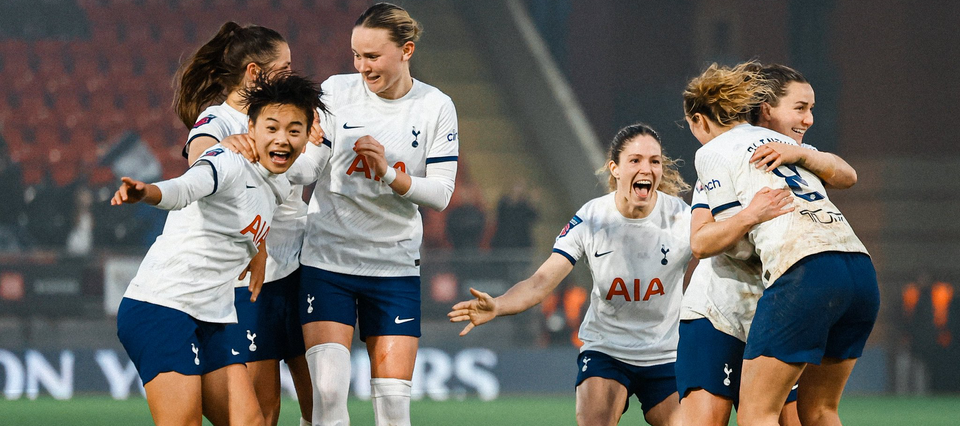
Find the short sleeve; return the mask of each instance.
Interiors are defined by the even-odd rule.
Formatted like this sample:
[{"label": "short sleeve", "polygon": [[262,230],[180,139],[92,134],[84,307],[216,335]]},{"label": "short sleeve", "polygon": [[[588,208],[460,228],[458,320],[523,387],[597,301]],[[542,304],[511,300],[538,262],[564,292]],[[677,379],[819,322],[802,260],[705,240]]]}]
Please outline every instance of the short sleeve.
[{"label": "short sleeve", "polygon": [[428,165],[436,163],[454,161],[458,161],[459,149],[458,120],[456,110],[452,101],[447,97],[440,107],[437,123],[436,134],[427,154],[426,163]]},{"label": "short sleeve", "polygon": [[573,216],[567,224],[562,229],[556,239],[552,252],[557,253],[562,255],[575,265],[576,261],[581,257],[585,251],[584,246],[587,225],[583,225],[585,214],[584,208],[580,210],[577,214]]},{"label": "short sleeve", "polygon": [[225,138],[233,133],[225,119],[214,114],[209,113],[199,118],[190,131],[182,153],[185,159],[188,155],[189,145],[194,139],[203,136],[211,137],[219,143]]},{"label": "short sleeve", "polygon": [[701,208],[710,209],[708,199],[706,193],[706,188],[702,185],[699,179],[695,184],[691,202],[692,206],[691,211]]},{"label": "short sleeve", "polygon": [[735,190],[729,161],[719,154],[709,149],[702,148],[697,151],[695,161],[699,182],[698,186],[702,186],[712,213],[715,217],[720,213],[731,208],[741,206]]}]

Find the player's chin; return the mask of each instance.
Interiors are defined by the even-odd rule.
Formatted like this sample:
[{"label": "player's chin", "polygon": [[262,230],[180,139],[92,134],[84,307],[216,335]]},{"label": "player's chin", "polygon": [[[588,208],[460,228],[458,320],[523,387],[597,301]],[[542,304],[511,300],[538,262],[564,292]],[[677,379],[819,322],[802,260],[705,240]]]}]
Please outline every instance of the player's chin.
[{"label": "player's chin", "polygon": [[286,172],[297,157],[297,153],[293,152],[283,152],[271,151],[267,157],[265,162],[261,163],[271,172],[277,174]]}]

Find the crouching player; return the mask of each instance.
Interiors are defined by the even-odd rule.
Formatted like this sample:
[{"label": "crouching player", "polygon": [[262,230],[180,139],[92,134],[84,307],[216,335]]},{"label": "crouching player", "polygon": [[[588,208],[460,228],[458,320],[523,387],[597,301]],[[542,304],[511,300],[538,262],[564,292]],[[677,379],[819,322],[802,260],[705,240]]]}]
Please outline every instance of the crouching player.
[{"label": "crouching player", "polygon": [[[287,74],[261,80],[243,92],[248,111],[250,136],[255,140],[260,160],[254,164],[218,145],[208,148],[183,176],[154,184],[147,184],[125,177],[110,204],[145,202],[170,212],[163,232],[149,250],[121,302],[117,318],[119,339],[139,372],[145,388],[151,413],[157,425],[201,425],[203,413],[231,424],[264,425],[264,420],[238,349],[231,347],[221,336],[225,324],[236,322],[233,283],[255,265],[263,266],[266,254],[264,242],[275,210],[292,189],[284,175],[304,149],[316,109],[321,109],[319,85],[299,76]],[[251,300],[255,300],[263,280],[251,280]]]}]

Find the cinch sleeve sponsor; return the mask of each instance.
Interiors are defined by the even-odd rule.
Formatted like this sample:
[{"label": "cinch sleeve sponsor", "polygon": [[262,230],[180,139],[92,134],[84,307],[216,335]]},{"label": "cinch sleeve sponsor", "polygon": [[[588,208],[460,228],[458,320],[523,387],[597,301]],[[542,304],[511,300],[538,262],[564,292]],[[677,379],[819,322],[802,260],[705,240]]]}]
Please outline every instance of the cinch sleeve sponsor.
[{"label": "cinch sleeve sponsor", "polygon": [[435,136],[427,154],[426,164],[431,164],[440,162],[457,161],[459,152],[459,145],[458,122],[456,110],[452,101],[447,98],[444,103],[440,106]]},{"label": "cinch sleeve sponsor", "polygon": [[731,208],[741,206],[733,185],[733,180],[730,175],[730,168],[727,160],[720,155],[704,147],[697,151],[695,162],[699,180],[698,189],[702,187],[706,195],[708,203],[714,216]]}]

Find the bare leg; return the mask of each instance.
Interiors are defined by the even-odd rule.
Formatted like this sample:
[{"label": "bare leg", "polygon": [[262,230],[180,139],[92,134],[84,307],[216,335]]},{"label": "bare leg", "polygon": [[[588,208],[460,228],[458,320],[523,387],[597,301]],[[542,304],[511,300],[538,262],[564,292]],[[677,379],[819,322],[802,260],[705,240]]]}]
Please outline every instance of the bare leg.
[{"label": "bare leg", "polygon": [[771,357],[760,356],[754,359],[744,360],[741,379],[740,404],[738,414],[738,425],[743,426],[779,426],[779,416],[790,390],[804,370],[805,364],[789,364]]},{"label": "bare leg", "polygon": [[809,365],[801,378],[800,386],[798,390],[798,403],[797,407],[801,422],[805,426],[837,426],[842,425],[837,412],[843,389],[856,362],[856,358],[843,360],[832,358],[823,358],[821,365]]},{"label": "bare leg", "polygon": [[623,412],[627,396],[627,389],[617,381],[598,377],[589,377],[576,387],[576,416],[578,425],[582,426],[586,425],[597,426],[616,426]]},{"label": "bare leg", "polygon": [[246,365],[255,393],[259,406],[267,425],[276,426],[278,422],[280,411],[280,403],[281,391],[280,387],[279,360],[268,359],[260,361],[248,362]]},{"label": "bare leg", "polygon": [[680,402],[680,411],[683,424],[688,425],[720,426],[724,426],[728,425],[732,407],[733,401],[725,397],[715,395],[701,388],[689,392]]},{"label": "bare leg", "polygon": [[367,345],[371,366],[371,377],[376,378],[395,378],[405,380],[411,380],[415,365],[419,339],[411,336],[371,336],[367,338]]},{"label": "bare leg", "polygon": [[644,415],[645,420],[652,426],[679,426],[683,424],[681,418],[679,397],[677,392],[675,392],[659,403],[647,411]]},{"label": "bare leg", "polygon": [[781,426],[802,426],[798,416],[797,404],[796,400],[785,404],[780,414],[779,421]]},{"label": "bare leg", "polygon": [[200,426],[202,422],[201,389],[201,376],[187,376],[174,372],[161,373],[145,385],[146,397],[151,414],[155,424],[159,426],[176,425]]},{"label": "bare leg", "polygon": [[245,365],[241,364],[232,364],[201,376],[203,400],[203,414],[215,425],[264,425],[264,419]]},{"label": "bare leg", "polygon": [[297,396],[302,419],[311,420],[313,402],[313,393],[311,379],[305,357],[302,355],[286,361],[290,370]]}]

